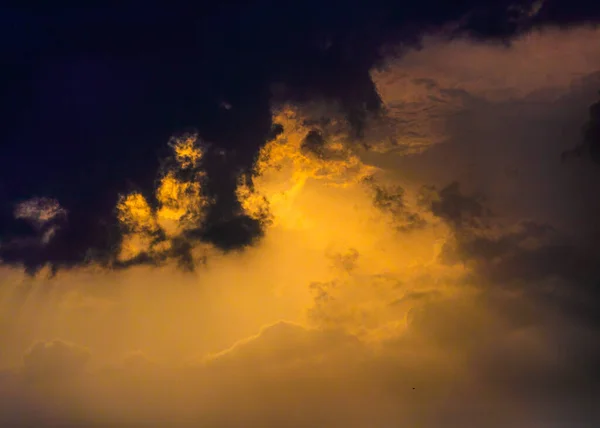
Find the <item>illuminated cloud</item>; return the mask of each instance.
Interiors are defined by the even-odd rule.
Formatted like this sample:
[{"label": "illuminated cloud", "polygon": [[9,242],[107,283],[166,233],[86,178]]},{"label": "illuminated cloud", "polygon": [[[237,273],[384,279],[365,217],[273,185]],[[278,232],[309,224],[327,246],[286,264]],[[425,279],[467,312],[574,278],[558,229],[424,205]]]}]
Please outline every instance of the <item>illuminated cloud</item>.
[{"label": "illuminated cloud", "polygon": [[333,105],[314,104],[298,107],[287,105],[275,110],[272,121],[282,131],[261,149],[255,167],[251,186],[241,181],[236,192],[243,208],[251,217],[277,223],[285,222],[289,227],[302,227],[304,220],[300,212],[294,210],[294,201],[307,184],[315,182],[332,187],[347,187],[358,184],[373,173],[375,169],[364,165],[351,149],[350,126]]},{"label": "illuminated cloud", "polygon": [[29,222],[38,232],[40,243],[44,245],[48,244],[60,228],[61,224],[66,220],[67,212],[56,200],[49,198],[33,198],[17,204],[14,210],[14,218]]},{"label": "illuminated cloud", "polygon": [[177,252],[177,239],[188,231],[201,228],[210,200],[205,196],[202,186],[205,174],[199,167],[204,152],[198,140],[198,136],[189,134],[172,140],[169,144],[173,151],[174,162],[160,177],[155,194],[157,205],[153,206],[142,194],[136,192],[121,197],[117,206],[117,217],[124,230],[123,238],[118,258],[122,263],[144,255],[148,256],[158,261],[161,256],[173,250]]},{"label": "illuminated cloud", "polygon": [[232,347],[219,353],[209,355],[202,360],[202,366],[210,370],[241,370],[245,372],[249,369],[270,372],[275,375],[297,367],[301,368],[322,362],[328,364],[333,352],[337,354],[334,358],[339,359],[347,352],[363,351],[361,342],[355,337],[339,331],[325,331],[318,329],[308,329],[301,325],[282,321],[266,327],[257,335],[237,343]]},{"label": "illuminated cloud", "polygon": [[24,355],[24,365],[23,367],[25,375],[33,378],[60,377],[66,377],[80,373],[84,368],[90,357],[90,352],[85,348],[72,344],[58,340],[48,342],[39,342],[32,346],[30,350]]},{"label": "illuminated cloud", "polygon": [[[426,42],[424,48],[393,60],[385,81],[374,77],[389,111],[369,124],[383,123],[384,129],[365,129],[364,141],[357,141],[335,107],[327,104],[288,106],[273,110],[281,132],[261,150],[251,178],[241,177],[237,193],[245,212],[263,224],[263,238],[242,251],[223,252],[190,237],[212,203],[203,193],[203,152],[194,139],[175,140],[173,157],[159,177],[154,199],[140,193],[124,195],[116,209],[124,234],[120,255],[125,262],[144,255],[154,263],[112,270],[93,265],[29,278],[15,268],[1,267],[0,367],[15,369],[0,374],[0,421],[9,426],[38,422],[41,414],[54,423],[77,421],[77,425],[331,427],[400,426],[542,427],[595,426],[593,366],[598,357],[597,250],[590,224],[580,220],[577,203],[597,195],[596,169],[571,169],[560,163],[561,148],[569,145],[553,126],[571,124],[569,136],[579,135],[592,95],[595,47],[574,41],[592,37],[594,29],[536,31],[505,48],[466,40]],[[207,256],[201,269],[183,272],[171,256],[179,250],[194,260]],[[24,373],[60,373],[73,379],[69,384],[49,375],[41,385],[26,382]],[[89,352],[66,342],[39,342],[52,336],[87,345]],[[388,152],[392,130],[398,145],[410,149]],[[547,76],[532,62],[522,61],[536,52]],[[570,55],[571,62],[558,61],[561,52]],[[20,409],[47,409],[34,415]],[[583,214],[595,213],[592,201]],[[6,402],[22,403],[15,411]],[[463,165],[476,164],[466,174]]]},{"label": "illuminated cloud", "polygon": [[[231,425],[249,423],[265,426],[306,426],[327,424],[331,426],[361,426],[375,422],[382,425],[419,424],[426,426],[474,424],[478,426],[501,427],[510,424],[534,425],[552,422],[559,426],[590,422],[593,415],[592,397],[586,392],[592,385],[585,375],[590,368],[589,356],[599,351],[592,332],[545,308],[528,317],[537,302],[526,297],[491,291],[451,297],[424,299],[415,295],[409,298],[426,302],[413,317],[410,329],[405,334],[378,341],[377,346],[337,330],[308,328],[290,322],[278,322],[265,328],[257,335],[241,341],[223,352],[212,354],[190,366],[161,370],[147,365],[145,357],[120,366],[119,370],[91,372],[68,390],[54,397],[55,419],[65,421],[82,411],[91,417],[82,420],[111,424],[135,421],[146,426],[170,421],[171,426],[184,427],[215,423]],[[49,398],[36,389],[38,395],[24,395],[22,404],[36,409]],[[583,362],[572,368],[572,359]],[[71,401],[75,390],[78,399]]]},{"label": "illuminated cloud", "polygon": [[[381,150],[393,150],[410,153],[423,150],[448,138],[450,120],[465,110],[475,109],[490,103],[499,103],[527,99],[534,102],[552,102],[582,85],[582,80],[591,74],[600,70],[599,47],[587,41],[598,37],[598,31],[594,26],[582,26],[565,29],[541,28],[512,39],[509,46],[487,41],[474,41],[464,37],[452,38],[440,33],[423,36],[421,49],[404,49],[401,56],[389,58],[384,66],[371,72],[374,83],[387,111],[387,115],[384,122],[388,140],[375,145]],[[381,129],[371,131],[381,140]]]},{"label": "illuminated cloud", "polygon": [[15,218],[30,221],[37,227],[41,227],[53,220],[66,216],[66,212],[59,204],[56,200],[45,198],[35,198],[22,202],[17,205],[14,212]]}]

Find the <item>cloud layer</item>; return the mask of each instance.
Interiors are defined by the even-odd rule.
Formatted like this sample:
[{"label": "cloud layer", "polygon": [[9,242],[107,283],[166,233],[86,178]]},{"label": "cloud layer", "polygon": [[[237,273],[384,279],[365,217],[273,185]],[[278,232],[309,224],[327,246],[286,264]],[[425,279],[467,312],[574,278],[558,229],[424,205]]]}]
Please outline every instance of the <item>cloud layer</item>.
[{"label": "cloud layer", "polygon": [[[273,122],[279,124],[279,133],[261,149],[252,176],[239,175],[237,190],[244,216],[259,224],[264,237],[243,251],[227,251],[196,238],[188,226],[188,216],[202,217],[205,202],[199,178],[203,156],[196,139],[175,140],[173,162],[161,172],[154,197],[135,193],[123,196],[117,210],[126,238],[120,242],[121,270],[94,265],[30,277],[14,267],[1,266],[0,301],[0,422],[12,426],[75,424],[90,426],[212,426],[369,427],[373,426],[590,427],[597,425],[598,381],[591,370],[600,354],[597,283],[600,278],[597,242],[598,171],[592,163],[561,164],[559,154],[579,137],[599,82],[595,47],[585,42],[597,36],[597,29],[575,28],[567,31],[550,29],[523,36],[507,47],[472,41],[426,38],[422,48],[390,60],[387,69],[371,73],[388,111],[370,119],[361,142],[336,105],[313,103],[273,106]],[[197,269],[185,271],[178,267],[183,253]],[[151,264],[124,263],[143,254]]]}]

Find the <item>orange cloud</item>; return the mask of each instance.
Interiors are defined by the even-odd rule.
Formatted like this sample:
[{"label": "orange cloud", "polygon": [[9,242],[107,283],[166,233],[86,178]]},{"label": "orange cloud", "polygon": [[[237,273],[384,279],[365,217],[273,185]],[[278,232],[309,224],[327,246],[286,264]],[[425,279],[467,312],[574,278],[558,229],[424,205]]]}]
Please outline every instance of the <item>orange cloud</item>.
[{"label": "orange cloud", "polygon": [[[0,364],[8,370],[0,373],[0,419],[6,426],[52,420],[87,426],[103,425],[360,427],[369,426],[543,426],[593,423],[590,374],[598,352],[596,311],[585,284],[597,272],[595,258],[580,257],[583,250],[557,226],[531,210],[511,211],[518,221],[499,210],[487,211],[503,193],[483,192],[489,199],[476,198],[471,190],[498,189],[489,182],[507,183],[493,167],[499,158],[517,162],[526,148],[546,145],[526,123],[556,122],[556,107],[586,105],[578,98],[570,99],[571,83],[595,67],[594,46],[576,44],[596,31],[580,27],[563,33],[552,30],[525,35],[509,48],[475,42],[426,39],[425,48],[390,61],[390,69],[373,73],[388,113],[370,121],[363,143],[354,140],[336,108],[329,105],[287,106],[273,111],[282,132],[261,150],[251,182],[241,181],[237,192],[246,214],[265,221],[264,239],[244,250],[224,253],[200,244],[190,249],[194,257],[206,256],[203,266],[192,272],[183,272],[167,257],[160,266],[137,266],[117,271],[90,265],[29,278],[15,268],[0,267]],[[125,232],[121,250],[121,260],[169,251],[192,226],[201,221],[210,202],[203,193],[203,150],[195,136],[172,140],[172,166],[161,173],[153,199],[137,193],[122,196],[116,211]],[[483,173],[464,185],[450,184],[458,175],[458,161],[494,148],[499,141],[503,152],[480,157]],[[52,373],[71,377],[71,383],[59,383],[60,376],[45,376],[44,385],[27,383],[25,373]],[[517,188],[522,192],[537,177],[534,164],[525,164],[527,177]],[[532,63],[520,63],[535,52],[549,73],[544,78]],[[570,50],[573,61],[560,69],[555,48]],[[518,201],[543,204],[539,186]],[[387,154],[379,163],[365,145]],[[390,144],[411,146],[390,154]],[[518,129],[524,138],[511,138]],[[538,164],[552,165],[545,157]]]}]

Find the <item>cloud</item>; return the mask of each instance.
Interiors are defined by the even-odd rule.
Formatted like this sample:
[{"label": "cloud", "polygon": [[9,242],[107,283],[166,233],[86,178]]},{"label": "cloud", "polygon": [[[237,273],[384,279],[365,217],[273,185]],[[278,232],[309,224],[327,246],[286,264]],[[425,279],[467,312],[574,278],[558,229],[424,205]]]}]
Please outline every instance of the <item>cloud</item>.
[{"label": "cloud", "polygon": [[[32,226],[37,233],[37,240],[29,241],[30,243],[42,246],[47,245],[64,224],[67,217],[67,212],[56,200],[49,198],[33,198],[16,204],[14,211],[14,218],[18,220],[23,220]],[[14,245],[26,245],[26,241],[17,239],[11,243]]]},{"label": "cloud", "polygon": [[[596,282],[599,277],[593,217],[597,195],[596,167],[582,163],[575,169],[559,161],[569,139],[580,134],[592,96],[594,59],[573,41],[592,35],[587,28],[564,33],[570,42],[560,46],[555,30],[523,36],[507,47],[468,41],[435,42],[398,60],[388,74],[411,72],[401,79],[407,92],[391,92],[398,103],[368,124],[384,123],[383,130],[367,128],[361,141],[334,103],[282,105],[272,111],[280,131],[261,149],[253,172],[236,176],[241,218],[253,219],[251,236],[261,236],[242,251],[223,251],[204,235],[233,219],[210,220],[200,178],[205,155],[185,146],[166,165],[153,196],[142,192],[124,195],[118,209],[123,230],[141,250],[115,270],[97,264],[27,277],[15,268],[1,267],[0,298],[0,365],[10,369],[0,379],[0,403],[21,402],[16,411],[3,406],[0,422],[44,425],[38,420],[84,425],[326,427],[405,426],[594,426],[596,382],[592,369],[599,356]],[[539,80],[539,69],[518,62],[538,49],[550,76]],[[576,48],[574,60],[563,73],[552,48]],[[87,345],[89,352],[63,341],[39,342],[27,352],[29,345],[49,336]],[[384,137],[393,131],[401,150],[390,149]],[[177,266],[183,258],[202,268],[184,271]],[[206,221],[209,229],[196,230],[186,219]],[[32,386],[23,376],[27,372],[45,380]],[[402,129],[395,121],[402,110],[410,118]],[[146,252],[147,265],[135,259]],[[23,408],[45,410],[29,415]]]},{"label": "cloud", "polygon": [[590,157],[595,163],[600,163],[599,149],[600,147],[600,102],[596,102],[589,108],[589,119],[585,125],[584,128],[582,141],[574,147],[564,151],[561,155],[562,160],[565,161],[574,157]]},{"label": "cloud", "polygon": [[120,262],[126,262],[144,255],[158,259],[174,249],[174,242],[188,231],[202,228],[210,201],[203,189],[205,174],[199,165],[205,152],[196,134],[187,134],[171,140],[170,146],[173,152],[172,166],[167,165],[161,175],[155,193],[156,204],[151,204],[141,193],[136,192],[121,196],[116,208],[118,220],[124,231],[121,247],[116,259]]},{"label": "cloud", "polygon": [[59,340],[47,342],[39,342],[33,345],[29,351],[24,356],[24,364],[23,369],[26,376],[34,378],[57,377],[67,377],[81,373],[90,357],[90,352],[85,348]]},{"label": "cloud", "polygon": [[486,210],[481,196],[473,195],[464,195],[461,191],[459,182],[453,182],[439,191],[436,195],[432,194],[435,189],[427,186],[423,188],[420,197],[421,204],[429,204],[429,208],[434,215],[443,219],[456,228],[460,228],[476,226],[478,222],[482,221],[485,217],[490,215],[489,210]]},{"label": "cloud", "polygon": [[10,263],[18,260],[25,265],[29,272],[34,273],[40,266],[40,261],[46,259],[48,255],[56,251],[57,246],[60,247],[60,241],[64,234],[64,229],[68,228],[67,217],[67,210],[61,206],[57,200],[45,197],[34,197],[14,204],[11,217],[6,221],[13,226],[12,233],[6,234],[0,245],[0,263]]},{"label": "cloud", "polygon": [[405,193],[404,189],[400,186],[391,187],[374,184],[373,186],[374,198],[373,205],[383,212],[390,215],[395,226],[400,231],[408,231],[421,228],[426,225],[426,221],[417,213],[411,211],[406,202]]},{"label": "cloud", "polygon": [[[211,354],[189,366],[160,369],[146,364],[147,358],[137,352],[137,363],[121,365],[118,372],[100,370],[87,376],[76,386],[77,402],[56,402],[55,420],[67,420],[77,413],[75,406],[89,416],[81,418],[82,423],[140,423],[147,427],[170,420],[172,426],[194,426],[199,423],[235,425],[249,423],[265,426],[303,426],[310,425],[347,426],[411,424],[457,426],[472,423],[478,426],[500,427],[509,424],[523,425],[552,423],[556,426],[569,426],[574,423],[591,424],[593,416],[592,380],[587,375],[592,363],[591,357],[599,354],[593,331],[584,329],[571,319],[540,306],[536,299],[495,290],[447,296],[432,295],[426,299],[414,295],[408,299],[425,302],[414,315],[409,328],[373,343],[337,330],[301,326],[291,322],[280,322],[264,327],[261,332],[221,352]],[[50,398],[45,395],[27,397],[26,405],[37,406]],[[536,305],[536,316],[528,316]]]},{"label": "cloud", "polygon": [[14,212],[15,218],[20,219],[24,219],[32,222],[36,227],[41,228],[47,223],[57,218],[61,218],[66,215],[66,211],[59,205],[57,201],[47,198],[35,198],[22,202],[17,205]]},{"label": "cloud", "polygon": [[267,326],[257,335],[234,344],[231,348],[216,354],[209,355],[202,360],[203,367],[208,370],[224,374],[228,372],[234,376],[238,373],[246,373],[250,370],[255,373],[264,373],[267,377],[275,379],[281,373],[287,374],[296,370],[305,371],[310,367],[315,369],[323,364],[330,365],[332,361],[342,361],[344,355],[349,353],[364,352],[362,345],[358,339],[341,331],[328,331],[312,328],[307,328],[301,325],[283,321]]},{"label": "cloud", "polygon": [[550,27],[544,27],[518,36],[512,39],[509,46],[487,41],[474,41],[466,37],[451,38],[441,33],[424,36],[420,49],[406,49],[401,56],[389,58],[384,66],[371,72],[374,83],[387,111],[388,132],[393,133],[390,137],[396,144],[384,146],[388,149],[418,151],[447,140],[451,119],[465,110],[470,110],[493,103],[505,103],[511,101],[527,99],[531,102],[551,102],[583,84],[581,80],[600,69],[597,46],[585,42],[596,36],[598,30],[594,26],[580,26],[562,30]]},{"label": "cloud", "polygon": [[446,241],[440,255],[440,260],[451,265],[458,263],[467,264],[475,275],[490,286],[503,286],[520,293],[524,293],[567,312],[572,316],[597,326],[599,318],[595,315],[597,303],[597,283],[600,276],[598,254],[591,248],[578,242],[573,237],[550,224],[527,220],[522,220],[514,224],[507,224],[491,214],[480,197],[462,194],[456,182],[425,200],[432,213],[449,224],[454,229],[453,238]]},{"label": "cloud", "polygon": [[[598,31],[593,25],[562,29],[545,27],[519,36],[503,46],[462,38],[425,37],[422,49],[407,50],[404,56],[390,59],[387,67],[373,72],[373,77],[387,109],[387,121],[399,120],[415,131],[389,126],[386,132],[396,140],[396,145],[384,144],[379,148],[386,154],[366,153],[360,156],[366,163],[383,169],[402,182],[405,189],[410,190],[423,185],[433,185],[440,189],[455,181],[460,183],[461,191],[484,197],[491,213],[506,223],[517,223],[526,218],[549,224],[589,246],[597,233],[598,200],[595,196],[599,171],[585,159],[562,163],[560,154],[582,141],[584,127],[589,117],[589,107],[597,101],[600,65],[596,60],[595,47],[585,42]],[[570,58],[568,65],[563,63],[564,58]],[[542,61],[529,61],[534,57]]]}]

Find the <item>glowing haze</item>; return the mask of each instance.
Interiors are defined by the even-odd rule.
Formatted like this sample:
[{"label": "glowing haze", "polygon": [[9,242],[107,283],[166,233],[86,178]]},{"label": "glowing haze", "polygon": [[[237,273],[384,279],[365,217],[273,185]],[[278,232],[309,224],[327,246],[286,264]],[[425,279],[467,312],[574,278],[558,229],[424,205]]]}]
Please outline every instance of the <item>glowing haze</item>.
[{"label": "glowing haze", "polygon": [[[524,35],[507,47],[464,39],[449,41],[439,35],[426,37],[420,50],[408,50],[371,73],[386,110],[379,116],[368,118],[364,144],[357,143],[337,105],[324,102],[273,106],[273,120],[282,131],[261,149],[252,179],[240,175],[237,195],[246,214],[262,223],[265,235],[245,250],[224,252],[205,244],[193,244],[187,253],[195,269],[185,271],[173,256],[201,221],[211,201],[204,192],[202,137],[190,134],[171,140],[172,160],[159,175],[155,195],[122,194],[115,212],[124,231],[117,258],[121,264],[145,258],[154,263],[113,270],[95,265],[28,277],[16,267],[1,267],[0,312],[0,418],[4,427],[55,422],[84,426],[447,427],[591,427],[598,423],[598,383],[588,374],[598,353],[598,318],[592,297],[598,278],[597,260],[598,170],[583,158],[574,164],[560,164],[560,152],[579,143],[581,129],[600,84],[599,30],[585,27],[566,30],[548,29]],[[40,224],[66,215],[57,201],[35,201],[19,206],[16,213]]]}]

